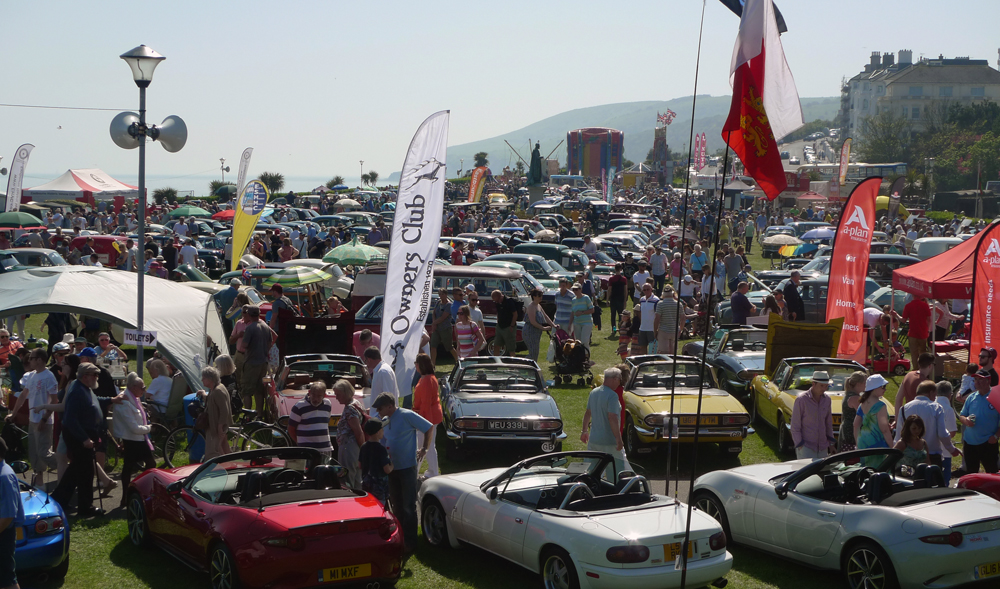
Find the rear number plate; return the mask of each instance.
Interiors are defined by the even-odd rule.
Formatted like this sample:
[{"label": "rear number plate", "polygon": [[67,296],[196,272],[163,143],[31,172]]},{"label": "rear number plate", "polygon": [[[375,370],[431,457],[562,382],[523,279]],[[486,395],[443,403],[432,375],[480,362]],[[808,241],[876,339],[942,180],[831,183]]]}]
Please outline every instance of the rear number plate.
[{"label": "rear number plate", "polygon": [[[702,416],[700,419],[700,425],[718,425],[719,416]],[[681,425],[691,426],[695,425],[695,416],[681,416]]]},{"label": "rear number plate", "polygon": [[487,425],[489,429],[500,430],[528,430],[528,423],[524,421],[514,420],[497,420],[495,421],[488,421]]},{"label": "rear number plate", "polygon": [[371,576],[371,564],[363,564],[359,565],[355,565],[324,569],[319,571],[318,578],[319,582],[328,582],[362,578]]},{"label": "rear number plate", "polygon": [[974,571],[974,577],[977,579],[982,579],[1000,575],[1000,560],[992,563],[983,564],[976,567]]},{"label": "rear number plate", "polygon": [[[672,561],[678,557],[681,553],[682,541],[669,544],[664,544],[664,562]],[[690,559],[693,557],[694,549],[694,541],[688,543],[688,553],[687,558]]]}]

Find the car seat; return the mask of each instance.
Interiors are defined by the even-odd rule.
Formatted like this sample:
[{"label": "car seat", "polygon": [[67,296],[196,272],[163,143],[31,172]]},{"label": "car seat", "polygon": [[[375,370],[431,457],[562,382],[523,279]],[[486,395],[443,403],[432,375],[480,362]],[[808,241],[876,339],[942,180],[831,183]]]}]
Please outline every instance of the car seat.
[{"label": "car seat", "polygon": [[935,465],[920,464],[915,468],[914,483],[914,487],[935,488],[946,487],[941,466]]},{"label": "car seat", "polygon": [[627,470],[623,470],[618,473],[615,485],[615,494],[619,493],[632,478],[636,476],[635,472]]},{"label": "car seat", "polygon": [[843,488],[840,478],[836,473],[828,473],[823,476],[823,484],[824,490],[828,492],[839,491]]},{"label": "car seat", "polygon": [[331,465],[317,465],[312,470],[312,476],[314,480],[316,489],[342,489],[336,468]]},{"label": "car seat", "polygon": [[245,503],[256,499],[266,494],[269,489],[269,485],[266,473],[262,472],[252,472],[246,474],[240,496],[241,503]]},{"label": "car seat", "polygon": [[892,480],[889,474],[882,472],[871,476],[867,484],[867,496],[871,504],[879,504],[887,498],[893,493]]}]

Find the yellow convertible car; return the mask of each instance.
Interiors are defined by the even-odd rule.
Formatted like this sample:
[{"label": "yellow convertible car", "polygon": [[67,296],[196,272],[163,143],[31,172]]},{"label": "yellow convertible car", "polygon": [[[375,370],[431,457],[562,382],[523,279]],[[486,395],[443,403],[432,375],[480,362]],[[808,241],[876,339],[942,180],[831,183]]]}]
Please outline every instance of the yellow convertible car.
[{"label": "yellow convertible car", "polygon": [[[624,377],[625,447],[629,454],[646,453],[671,439],[684,443],[693,443],[696,427],[699,431],[699,443],[718,443],[723,451],[738,453],[742,450],[742,442],[752,432],[749,414],[740,402],[716,385],[711,372],[699,359],[688,356],[645,355],[631,357],[626,360],[632,367],[629,374]],[[697,413],[699,390],[702,396],[702,405],[700,419]]]}]

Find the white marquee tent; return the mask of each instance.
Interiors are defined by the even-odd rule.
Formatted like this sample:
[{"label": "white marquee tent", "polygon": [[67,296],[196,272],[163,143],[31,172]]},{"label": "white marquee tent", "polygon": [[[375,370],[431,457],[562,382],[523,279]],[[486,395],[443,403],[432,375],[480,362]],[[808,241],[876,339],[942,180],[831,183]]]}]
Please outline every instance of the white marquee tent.
[{"label": "white marquee tent", "polygon": [[138,187],[120,182],[98,168],[92,169],[70,169],[59,177],[45,184],[31,188],[24,189],[22,193],[24,198],[28,200],[39,201],[62,199],[74,200],[84,198],[88,201],[95,200],[111,200],[115,197],[138,198]]},{"label": "white marquee tent", "polygon": [[[138,295],[137,274],[113,269],[78,266],[57,266],[0,273],[0,317],[18,314],[58,312],[81,313],[130,328],[136,328]],[[199,290],[159,278],[147,276],[145,280],[144,330],[155,331],[157,336],[157,349],[182,371],[193,391],[203,387],[195,356],[200,356],[202,365],[206,365],[212,344],[225,348],[225,335],[216,305],[211,296]]]}]

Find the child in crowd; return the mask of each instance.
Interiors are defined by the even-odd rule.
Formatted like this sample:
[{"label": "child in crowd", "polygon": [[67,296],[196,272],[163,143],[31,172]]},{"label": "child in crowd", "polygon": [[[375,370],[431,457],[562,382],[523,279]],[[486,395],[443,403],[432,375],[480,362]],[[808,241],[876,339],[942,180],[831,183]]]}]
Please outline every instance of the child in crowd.
[{"label": "child in crowd", "polygon": [[394,469],[387,450],[380,442],[384,435],[382,428],[382,422],[376,419],[371,419],[365,423],[363,429],[367,439],[366,443],[361,447],[359,455],[362,477],[362,489],[371,494],[385,504],[388,496],[388,474]]},{"label": "child in crowd", "polygon": [[[944,417],[945,427],[950,437],[954,438],[957,433],[957,424],[956,415],[952,404],[953,388],[950,382],[946,381],[937,382],[936,397],[936,403],[942,407]],[[942,457],[942,470],[946,486],[949,484],[952,470],[952,457],[943,452]]]},{"label": "child in crowd", "polygon": [[965,396],[977,391],[974,376],[979,369],[978,365],[974,363],[969,363],[965,374],[963,375],[960,388],[958,392],[958,398],[964,401]]}]

